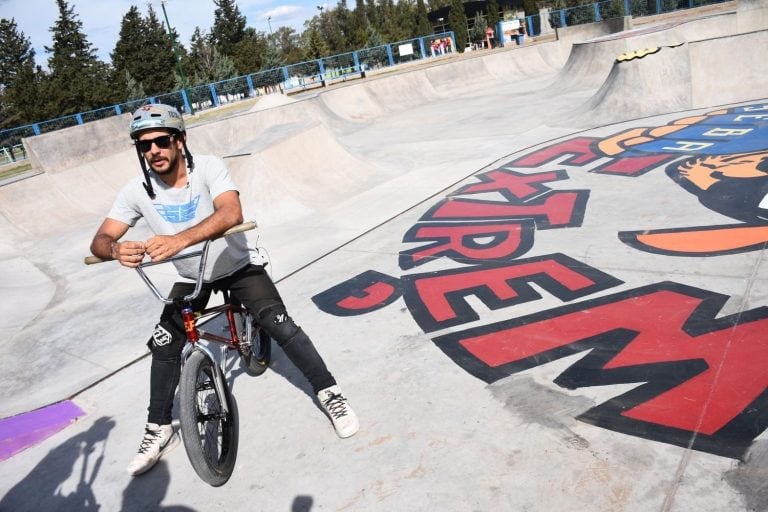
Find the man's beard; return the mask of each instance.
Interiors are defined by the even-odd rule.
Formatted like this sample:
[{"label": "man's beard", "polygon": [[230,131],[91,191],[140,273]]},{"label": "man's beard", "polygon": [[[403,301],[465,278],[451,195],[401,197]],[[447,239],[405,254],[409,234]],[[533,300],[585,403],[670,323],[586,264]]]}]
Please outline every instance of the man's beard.
[{"label": "man's beard", "polygon": [[151,168],[155,173],[159,175],[163,175],[171,173],[175,169],[177,168],[179,155],[176,151],[173,156],[168,160],[168,165],[167,169],[163,170],[158,170],[153,166],[151,162],[149,163]]}]

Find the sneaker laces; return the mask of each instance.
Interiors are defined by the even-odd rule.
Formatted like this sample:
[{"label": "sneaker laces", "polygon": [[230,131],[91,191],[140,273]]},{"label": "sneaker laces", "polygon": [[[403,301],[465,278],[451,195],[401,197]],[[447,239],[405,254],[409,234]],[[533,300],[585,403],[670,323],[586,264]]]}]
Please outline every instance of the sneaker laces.
[{"label": "sneaker laces", "polygon": [[145,428],[145,433],[140,445],[138,452],[144,454],[158,441],[162,434],[161,430],[152,430],[148,428]]},{"label": "sneaker laces", "polygon": [[347,400],[341,393],[335,394],[328,391],[328,396],[322,403],[322,404],[335,420],[336,419],[346,416],[348,412],[346,405]]}]

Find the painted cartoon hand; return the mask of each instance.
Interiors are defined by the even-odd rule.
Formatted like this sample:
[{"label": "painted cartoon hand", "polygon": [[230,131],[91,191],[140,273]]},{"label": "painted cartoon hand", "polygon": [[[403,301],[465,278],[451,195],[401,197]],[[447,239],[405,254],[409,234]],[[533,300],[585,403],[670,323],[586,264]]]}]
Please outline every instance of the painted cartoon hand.
[{"label": "painted cartoon hand", "polygon": [[686,161],[678,167],[679,174],[702,190],[706,190],[719,180],[713,177],[713,173],[717,171],[718,166],[722,164],[722,156],[716,156],[712,157],[708,156],[700,159]]}]

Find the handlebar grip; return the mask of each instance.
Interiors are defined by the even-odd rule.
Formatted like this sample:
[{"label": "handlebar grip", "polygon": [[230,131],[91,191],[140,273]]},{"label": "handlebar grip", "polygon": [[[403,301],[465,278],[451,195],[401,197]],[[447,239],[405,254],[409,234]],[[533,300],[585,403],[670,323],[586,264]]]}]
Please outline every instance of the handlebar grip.
[{"label": "handlebar grip", "polygon": [[257,225],[256,221],[248,221],[232,227],[226,231],[221,235],[217,238],[229,236],[229,235],[255,229]]},{"label": "handlebar grip", "polygon": [[[257,221],[248,221],[232,227],[214,239],[225,237],[234,234],[255,229],[257,226]],[[110,260],[104,260],[96,256],[91,255],[84,258],[84,263],[87,265],[102,263],[106,261],[112,261]]]}]

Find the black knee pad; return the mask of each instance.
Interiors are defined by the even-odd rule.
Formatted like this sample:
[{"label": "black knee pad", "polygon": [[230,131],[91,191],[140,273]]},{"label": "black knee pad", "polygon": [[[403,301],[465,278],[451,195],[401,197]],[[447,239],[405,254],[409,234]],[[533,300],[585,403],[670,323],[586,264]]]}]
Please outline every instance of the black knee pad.
[{"label": "black knee pad", "polygon": [[265,329],[272,339],[276,341],[280,347],[282,346],[293,338],[300,330],[300,329],[294,322],[287,313],[284,305],[276,304],[265,308],[258,312],[257,319],[260,326]]},{"label": "black knee pad", "polygon": [[171,322],[163,320],[156,325],[152,335],[147,344],[152,354],[153,359],[166,360],[178,360],[186,340],[186,334],[177,327]]}]

